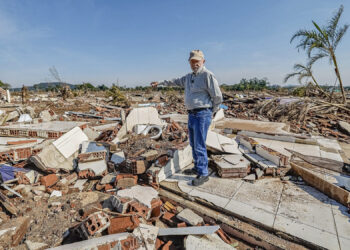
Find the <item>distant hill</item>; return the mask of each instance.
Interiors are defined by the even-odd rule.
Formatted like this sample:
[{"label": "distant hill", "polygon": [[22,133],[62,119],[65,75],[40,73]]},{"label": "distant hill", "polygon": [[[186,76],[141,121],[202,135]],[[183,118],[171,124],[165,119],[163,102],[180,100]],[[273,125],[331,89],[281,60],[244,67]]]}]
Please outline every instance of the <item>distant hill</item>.
[{"label": "distant hill", "polygon": [[[29,86],[25,85],[30,91],[39,90],[47,91],[47,90],[59,87],[64,85],[68,85],[71,89],[75,89],[76,87],[77,86],[72,84],[61,82],[41,82],[43,83],[34,84],[33,86]],[[15,92],[17,91],[21,91],[22,87],[18,88],[13,88],[10,90]]]}]

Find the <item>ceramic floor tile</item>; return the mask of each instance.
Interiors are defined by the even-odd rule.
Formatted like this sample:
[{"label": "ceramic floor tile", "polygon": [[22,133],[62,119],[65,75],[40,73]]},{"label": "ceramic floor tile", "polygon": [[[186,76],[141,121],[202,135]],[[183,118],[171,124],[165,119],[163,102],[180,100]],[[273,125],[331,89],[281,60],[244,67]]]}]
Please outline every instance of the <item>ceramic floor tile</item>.
[{"label": "ceramic floor tile", "polygon": [[265,210],[274,214],[277,210],[283,187],[283,185],[279,179],[263,179],[253,182],[255,183],[244,182],[238,191],[233,198],[235,200],[243,203],[249,205]]},{"label": "ceramic floor tile", "polygon": [[297,237],[304,240],[312,243],[316,245],[321,246],[328,249],[340,249],[338,239],[336,235],[321,229],[316,228],[292,219],[279,215],[277,215],[274,225],[274,230],[278,230]]},{"label": "ceramic floor tile", "polygon": [[314,156],[320,157],[320,150],[319,146],[295,143],[294,147],[294,151],[298,152],[305,155]]},{"label": "ceramic floor tile", "polygon": [[190,193],[189,191],[189,195],[196,197],[198,197],[212,203],[217,206],[223,208],[227,205],[230,200],[229,198],[221,197],[221,196],[208,193],[200,189],[194,188]]},{"label": "ceramic floor tile", "polygon": [[239,201],[231,199],[227,205],[226,204],[225,210],[241,216],[246,219],[265,226],[272,228],[275,216],[274,214],[265,210],[252,205],[243,203]]},{"label": "ceramic floor tile", "polygon": [[223,197],[230,198],[236,193],[242,184],[243,181],[239,178],[228,178],[210,177],[209,181],[198,187],[198,189],[211,194],[218,195]]},{"label": "ceramic floor tile", "polygon": [[277,215],[283,216],[297,222],[305,224],[311,227],[319,229],[334,234],[336,234],[334,219],[332,209],[329,198],[322,193],[315,189],[309,186],[301,185],[299,186],[291,184],[286,184],[285,188],[284,188],[280,205],[278,210]]}]

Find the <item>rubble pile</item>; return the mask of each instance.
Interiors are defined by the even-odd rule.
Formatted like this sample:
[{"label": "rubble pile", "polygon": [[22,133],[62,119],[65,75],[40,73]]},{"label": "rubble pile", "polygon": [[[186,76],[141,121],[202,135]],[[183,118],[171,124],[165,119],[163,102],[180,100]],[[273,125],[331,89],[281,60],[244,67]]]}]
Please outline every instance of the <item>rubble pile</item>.
[{"label": "rubble pile", "polygon": [[[1,155],[0,176],[0,246],[4,249],[16,247],[24,249],[43,249],[65,245],[70,246],[72,250],[79,245],[94,249],[94,247],[110,247],[118,244],[124,249],[158,249],[183,248],[188,231],[182,232],[183,228],[195,226],[203,227],[200,234],[219,232],[214,241],[229,248],[230,237],[220,239],[225,234],[216,227],[206,226],[203,222],[193,223],[179,212],[183,207],[161,199],[158,194],[159,182],[190,163],[192,158],[188,140],[186,124],[176,122],[170,119],[160,121],[157,109],[149,107],[127,110],[112,108],[101,108],[95,104],[95,111],[88,113],[71,112],[58,115],[51,109],[40,111],[38,115],[34,109],[27,109],[33,119],[21,123],[16,119],[12,119],[12,124],[5,123],[0,129],[2,144],[0,148]],[[180,214],[173,225],[166,219],[168,213]],[[116,117],[118,113],[120,120],[108,120],[107,117]],[[161,231],[168,227],[173,227],[175,231]],[[24,109],[17,108],[18,118]],[[197,240],[196,236],[191,240],[186,240],[187,244]],[[101,118],[98,116],[103,116],[104,124],[100,125]],[[191,211],[192,215],[200,216]],[[103,239],[103,245],[98,239]]]},{"label": "rubble pile", "polygon": [[[189,144],[186,111],[178,94],[173,93],[164,97],[157,95],[152,98],[131,93],[126,95],[131,106],[124,108],[113,106],[98,95],[72,99],[70,95],[65,96],[65,103],[55,96],[43,96],[30,105],[14,104],[5,104],[0,107],[1,124],[0,129],[0,249],[43,249],[54,247],[61,249],[171,249],[199,246],[211,246],[222,249],[233,249],[232,228],[188,206],[161,195],[167,181],[173,177],[171,187],[176,187],[176,193],[183,192],[184,196],[190,196],[174,181],[189,180],[193,177],[183,176],[182,170],[193,166],[192,150]],[[307,99],[268,98],[263,95],[256,97],[231,96],[226,94],[225,105],[214,116],[206,141],[210,162],[210,179],[215,178],[215,185],[207,183],[211,191],[220,189],[218,179],[226,183],[235,180],[243,180],[244,184],[253,185],[265,180],[280,182],[291,181],[300,184],[310,184],[345,206],[350,206],[347,182],[343,181],[337,186],[324,180],[313,172],[316,167],[339,173],[347,177],[350,173],[349,158],[337,142],[349,140],[349,117],[344,106],[339,107]],[[214,194],[205,193],[205,197],[214,204],[217,199]],[[330,140],[319,135],[330,136],[339,140]],[[206,187],[196,192],[203,193]]]},{"label": "rubble pile", "polygon": [[224,95],[224,103],[229,107],[229,111],[226,112],[227,117],[233,117],[243,119],[278,122],[286,122],[290,124],[291,132],[302,134],[315,135],[321,135],[325,137],[340,139],[340,141],[347,142],[350,140],[350,131],[343,128],[342,123],[350,124],[350,108],[341,104],[332,104],[316,98],[309,98],[281,97],[276,97],[254,96],[242,98],[234,98],[228,95]]}]

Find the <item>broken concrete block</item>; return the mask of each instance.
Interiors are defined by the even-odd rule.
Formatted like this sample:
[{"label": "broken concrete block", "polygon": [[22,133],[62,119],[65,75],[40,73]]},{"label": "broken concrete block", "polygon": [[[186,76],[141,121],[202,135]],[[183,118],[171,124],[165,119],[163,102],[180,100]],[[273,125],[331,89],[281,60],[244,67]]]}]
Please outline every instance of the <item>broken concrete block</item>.
[{"label": "broken concrete block", "polygon": [[113,211],[117,211],[118,213],[122,213],[122,214],[126,213],[127,210],[131,201],[131,199],[118,197],[116,196],[111,196],[111,197],[105,200],[103,204],[103,208],[108,208]]},{"label": "broken concrete block", "polygon": [[257,179],[256,178],[255,174],[251,174],[247,175],[247,176],[242,179],[249,182],[253,182]]},{"label": "broken concrete block", "polygon": [[250,163],[246,158],[241,155],[222,155],[219,160],[218,158],[220,157],[215,157],[213,163],[216,167],[218,171],[219,176],[224,178],[235,177],[239,177],[241,178],[246,176],[250,165]]},{"label": "broken concrete block", "polygon": [[31,122],[32,120],[31,116],[28,114],[21,114],[21,115],[18,120],[17,122],[21,123],[26,122]]},{"label": "broken concrete block", "polygon": [[202,250],[200,249],[227,250],[231,250],[236,249],[230,245],[226,243],[216,234],[206,234],[208,235],[199,236],[195,236],[191,235],[187,236],[184,243],[185,247],[185,249]]},{"label": "broken concrete block", "polygon": [[87,136],[90,141],[94,141],[100,134],[100,133],[94,130],[89,127],[87,127],[83,129],[83,131]]},{"label": "broken concrete block", "polygon": [[40,169],[45,171],[49,168],[62,169],[70,171],[73,170],[73,162],[74,158],[78,155],[78,151],[81,143],[88,140],[87,136],[83,132],[79,127],[76,127],[71,130],[52,143],[46,147],[38,154],[34,156],[30,157],[30,162],[31,161]]},{"label": "broken concrete block", "polygon": [[246,147],[250,152],[250,153],[255,152],[255,148],[259,143],[253,139],[247,136],[242,135],[238,135],[240,136],[237,136],[237,141],[238,139],[239,143]]},{"label": "broken concrete block", "polygon": [[349,135],[350,135],[350,124],[344,121],[338,121],[338,125],[340,130],[345,133]]},{"label": "broken concrete block", "polygon": [[133,130],[134,126],[140,124],[150,124],[154,125],[165,126],[166,122],[162,121],[159,117],[157,109],[152,107],[146,107],[142,108],[134,108],[129,114],[126,118],[125,122],[122,127],[119,131],[117,137],[119,139],[120,139],[129,132]]},{"label": "broken concrete block", "polygon": [[74,186],[72,187],[74,188],[78,188],[81,192],[84,188],[84,185],[87,181],[87,179],[80,179],[78,180],[77,180]]},{"label": "broken concrete block", "polygon": [[155,226],[151,225],[144,224],[140,224],[133,232],[133,236],[134,235],[139,238],[144,239],[146,249],[156,249],[156,241],[159,230],[159,228]]},{"label": "broken concrete block", "polygon": [[235,154],[241,155],[241,153],[238,149],[238,145],[237,142],[230,138],[222,135],[213,131],[208,131],[206,143],[208,150],[214,151],[215,152],[219,152]]},{"label": "broken concrete block", "polygon": [[84,171],[88,170],[93,172],[94,176],[100,176],[104,174],[107,170],[107,164],[105,160],[100,160],[98,161],[80,162],[78,164],[78,169],[79,173],[83,171]]},{"label": "broken concrete block", "polygon": [[53,120],[57,118],[57,115],[51,110],[44,110],[39,113],[39,118],[41,118],[43,122],[48,122]]},{"label": "broken concrete block", "polygon": [[106,175],[101,179],[100,184],[104,185],[105,184],[110,184],[115,182],[116,178],[116,174],[112,173],[110,173]]},{"label": "broken concrete block", "polygon": [[143,156],[146,160],[147,161],[152,161],[156,159],[158,155],[158,151],[156,150],[150,150],[146,152],[141,155],[142,158]]},{"label": "broken concrete block", "polygon": [[255,170],[257,180],[258,179],[263,176],[264,172],[264,171],[259,168],[256,168]]},{"label": "broken concrete block", "polygon": [[0,246],[4,247],[4,249],[10,249],[10,247],[14,247],[18,245],[23,239],[29,227],[30,220],[29,217],[17,217],[19,218],[14,218],[7,222],[0,225]]},{"label": "broken concrete block", "polygon": [[189,225],[196,226],[201,224],[205,222],[204,221],[203,218],[198,215],[191,210],[191,209],[186,208],[183,210],[178,214],[176,216],[179,220],[183,221],[189,224]]},{"label": "broken concrete block", "polygon": [[215,122],[216,122],[225,118],[224,114],[224,110],[223,109],[219,109],[216,113],[212,121]]},{"label": "broken concrete block", "polygon": [[19,112],[17,111],[13,111],[9,113],[5,116],[5,120],[3,122],[11,121],[12,120],[20,116]]},{"label": "broken concrete block", "polygon": [[193,159],[192,154],[192,149],[190,145],[187,145],[185,148],[176,150],[173,155],[164,167],[158,167],[154,164],[145,172],[149,175],[150,179],[150,183],[158,183],[164,180],[175,173],[180,171],[192,163]]},{"label": "broken concrete block", "polygon": [[0,132],[2,136],[7,136],[16,137],[19,135],[27,137],[38,138],[56,139],[68,132],[76,127],[81,127],[81,128],[85,127],[87,123],[85,122],[61,121],[52,121],[50,122],[46,122],[34,124],[33,123],[29,124],[23,124],[21,123],[8,125],[4,126],[0,126]]},{"label": "broken concrete block", "polygon": [[278,166],[286,166],[288,163],[289,158],[286,156],[278,152],[263,145],[257,145],[256,148],[256,153],[262,157],[274,163]]},{"label": "broken concrete block", "polygon": [[43,250],[48,248],[48,245],[45,243],[37,242],[33,242],[29,240],[27,240],[26,239],[25,244],[28,249],[29,250]]},{"label": "broken concrete block", "polygon": [[106,229],[110,226],[110,221],[109,216],[105,213],[101,211],[92,214],[88,216],[88,218],[81,223],[79,227],[75,229],[79,234],[82,239],[87,239],[94,235],[98,233],[100,233]]},{"label": "broken concrete block", "polygon": [[77,172],[76,174],[75,172],[70,175],[66,177],[65,177],[59,181],[57,185],[63,187],[63,186],[67,186],[71,184],[77,180],[78,178]]},{"label": "broken concrete block", "polygon": [[158,199],[158,193],[154,188],[145,186],[144,186],[137,185],[130,188],[118,191],[117,196],[125,198],[134,199],[145,205],[150,208],[152,207],[152,203],[151,205],[153,199]]},{"label": "broken concrete block", "polygon": [[160,207],[162,204],[157,191],[150,187],[140,186],[135,186],[131,188],[118,191],[117,194],[104,201],[103,208],[109,208],[120,213],[133,213],[139,215],[147,220],[152,217],[160,217]]}]

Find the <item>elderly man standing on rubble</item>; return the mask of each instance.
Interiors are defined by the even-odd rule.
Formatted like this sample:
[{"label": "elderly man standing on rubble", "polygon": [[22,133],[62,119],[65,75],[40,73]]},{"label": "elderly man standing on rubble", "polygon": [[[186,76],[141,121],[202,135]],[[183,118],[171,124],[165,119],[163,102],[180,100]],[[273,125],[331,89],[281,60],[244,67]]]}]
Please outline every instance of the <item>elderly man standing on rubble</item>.
[{"label": "elderly man standing on rubble", "polygon": [[211,123],[212,116],[217,112],[222,101],[222,95],[217,81],[213,73],[206,69],[204,65],[205,61],[203,52],[199,50],[194,50],[190,52],[189,62],[192,70],[192,72],[182,77],[168,81],[158,82],[153,82],[150,84],[154,87],[159,85],[168,86],[179,86],[185,88],[185,105],[188,111],[188,122],[189,138],[192,149],[192,153],[194,160],[194,168],[183,171],[186,174],[195,174],[196,178],[192,181],[192,185],[197,186],[202,184],[208,180],[208,159],[206,147],[206,140],[209,127]]}]

